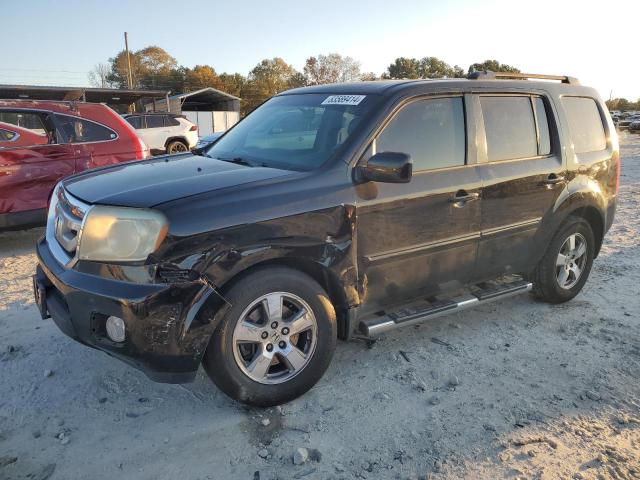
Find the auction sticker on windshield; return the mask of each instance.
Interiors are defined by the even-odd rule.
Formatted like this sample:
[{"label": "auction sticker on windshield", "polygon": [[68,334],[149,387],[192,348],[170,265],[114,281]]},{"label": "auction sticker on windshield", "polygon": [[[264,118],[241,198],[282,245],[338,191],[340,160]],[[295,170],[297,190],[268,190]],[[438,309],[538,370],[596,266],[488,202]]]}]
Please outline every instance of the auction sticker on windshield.
[{"label": "auction sticker on windshield", "polygon": [[324,100],[320,105],[357,105],[367,96],[363,95],[331,95]]}]

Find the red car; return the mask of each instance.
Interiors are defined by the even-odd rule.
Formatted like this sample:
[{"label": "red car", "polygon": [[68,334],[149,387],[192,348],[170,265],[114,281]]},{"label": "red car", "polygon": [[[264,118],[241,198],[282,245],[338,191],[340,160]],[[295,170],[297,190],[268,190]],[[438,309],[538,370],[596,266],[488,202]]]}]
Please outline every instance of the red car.
[{"label": "red car", "polygon": [[149,157],[149,150],[130,125],[118,114],[106,105],[93,103],[23,100],[0,100],[0,231],[10,229],[41,225],[45,223],[47,202],[54,186],[63,177],[88,169],[127,161],[143,159]]}]

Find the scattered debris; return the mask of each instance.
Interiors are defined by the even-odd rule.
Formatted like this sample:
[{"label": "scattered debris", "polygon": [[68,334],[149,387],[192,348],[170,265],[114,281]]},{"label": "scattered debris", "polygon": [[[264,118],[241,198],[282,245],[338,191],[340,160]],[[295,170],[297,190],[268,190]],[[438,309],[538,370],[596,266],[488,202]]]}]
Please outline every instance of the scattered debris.
[{"label": "scattered debris", "polygon": [[598,401],[601,400],[601,396],[600,394],[596,392],[591,390],[587,390],[585,393],[586,396],[590,399],[594,401]]},{"label": "scattered debris", "polygon": [[306,462],[309,458],[309,452],[307,448],[303,447],[298,447],[295,451],[293,455],[293,463],[296,465],[300,465]]},{"label": "scattered debris", "polygon": [[259,457],[266,459],[269,455],[269,451],[265,448],[262,448],[257,452]]},{"label": "scattered debris", "polygon": [[438,338],[434,337],[432,337],[431,340],[431,342],[436,344],[448,347],[451,347],[452,345]]},{"label": "scattered debris", "polygon": [[0,459],[0,468],[2,468],[14,463],[18,460],[16,456],[1,456]]},{"label": "scattered debris", "polygon": [[52,376],[54,372],[50,369],[46,369],[45,368],[44,373],[45,378],[51,377]]}]

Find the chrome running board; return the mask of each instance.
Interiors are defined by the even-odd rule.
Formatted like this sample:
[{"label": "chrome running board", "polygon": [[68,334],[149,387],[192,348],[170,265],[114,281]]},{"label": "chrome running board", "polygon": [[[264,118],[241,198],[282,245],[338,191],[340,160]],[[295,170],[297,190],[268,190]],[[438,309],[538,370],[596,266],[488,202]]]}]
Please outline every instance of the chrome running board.
[{"label": "chrome running board", "polygon": [[470,307],[517,295],[532,290],[532,283],[521,280],[513,282],[492,285],[488,287],[484,285],[471,287],[472,292],[448,299],[416,302],[395,310],[379,312],[376,316],[362,320],[359,325],[360,332],[366,336],[373,337],[397,328],[416,324],[448,314],[464,310]]}]

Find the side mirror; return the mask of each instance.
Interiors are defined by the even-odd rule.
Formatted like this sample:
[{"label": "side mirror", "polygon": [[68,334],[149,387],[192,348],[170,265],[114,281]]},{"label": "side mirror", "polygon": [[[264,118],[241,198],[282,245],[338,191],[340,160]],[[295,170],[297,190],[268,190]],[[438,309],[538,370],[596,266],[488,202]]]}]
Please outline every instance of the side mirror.
[{"label": "side mirror", "polygon": [[370,158],[366,164],[358,167],[358,174],[360,178],[365,181],[371,181],[385,183],[406,183],[410,182],[412,175],[412,160],[409,154],[394,152],[382,152],[374,155]]}]

